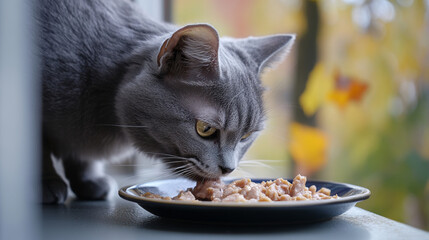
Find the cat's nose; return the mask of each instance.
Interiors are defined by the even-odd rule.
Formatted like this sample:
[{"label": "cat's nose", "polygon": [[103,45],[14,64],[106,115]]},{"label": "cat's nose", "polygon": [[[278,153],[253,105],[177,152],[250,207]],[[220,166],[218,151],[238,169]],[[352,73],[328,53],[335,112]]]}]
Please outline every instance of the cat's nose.
[{"label": "cat's nose", "polygon": [[227,174],[232,172],[233,170],[234,172],[234,168],[230,168],[221,166],[219,166],[220,170],[221,170],[222,174]]}]

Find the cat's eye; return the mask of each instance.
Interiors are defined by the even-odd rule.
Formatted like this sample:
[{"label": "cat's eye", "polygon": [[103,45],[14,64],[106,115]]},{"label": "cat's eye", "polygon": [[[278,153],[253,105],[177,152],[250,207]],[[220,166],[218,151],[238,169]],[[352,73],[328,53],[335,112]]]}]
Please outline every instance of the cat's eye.
[{"label": "cat's eye", "polygon": [[197,120],[196,125],[196,130],[199,136],[200,135],[202,137],[209,137],[213,135],[216,131],[217,129],[213,127],[212,127],[207,123],[203,121]]},{"label": "cat's eye", "polygon": [[252,133],[253,132],[250,132],[248,133],[243,136],[242,136],[241,140],[244,140],[249,137]]}]

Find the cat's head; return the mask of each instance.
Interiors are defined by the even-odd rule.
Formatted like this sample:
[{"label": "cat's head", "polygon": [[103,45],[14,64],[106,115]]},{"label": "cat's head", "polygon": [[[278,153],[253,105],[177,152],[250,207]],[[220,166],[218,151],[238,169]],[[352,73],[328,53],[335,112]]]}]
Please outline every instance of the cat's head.
[{"label": "cat's head", "polygon": [[264,69],[287,53],[294,40],[294,35],[277,35],[239,39],[219,38],[215,29],[209,25],[199,24],[184,27],[154,43],[152,50],[144,50],[140,59],[142,65],[132,70],[129,78],[119,91],[116,105],[117,113],[122,125],[133,126],[142,126],[125,128],[126,132],[138,149],[161,158],[176,173],[195,179],[216,178],[229,173],[236,168],[241,158],[263,128],[265,117],[262,96],[264,89],[260,80],[260,75]]}]

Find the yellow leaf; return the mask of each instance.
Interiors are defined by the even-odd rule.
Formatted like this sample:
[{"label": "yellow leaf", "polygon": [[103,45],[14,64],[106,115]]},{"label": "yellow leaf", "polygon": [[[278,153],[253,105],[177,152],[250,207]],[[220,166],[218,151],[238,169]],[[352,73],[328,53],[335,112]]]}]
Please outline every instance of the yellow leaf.
[{"label": "yellow leaf", "polygon": [[307,82],[306,89],[300,97],[300,104],[303,109],[304,113],[308,116],[313,115],[322,104],[326,101],[326,97],[328,93],[333,89],[333,76],[327,71],[325,67],[322,63],[318,63],[314,68],[310,74]]},{"label": "yellow leaf", "polygon": [[340,108],[344,108],[348,103],[350,99],[347,91],[339,90],[335,90],[331,92],[330,92],[328,96],[328,99],[336,103]]},{"label": "yellow leaf", "polygon": [[291,155],[301,173],[309,175],[314,172],[318,171],[326,162],[326,156],[328,145],[328,140],[324,133],[319,129],[307,126],[295,122],[290,125],[290,143],[289,148]]}]

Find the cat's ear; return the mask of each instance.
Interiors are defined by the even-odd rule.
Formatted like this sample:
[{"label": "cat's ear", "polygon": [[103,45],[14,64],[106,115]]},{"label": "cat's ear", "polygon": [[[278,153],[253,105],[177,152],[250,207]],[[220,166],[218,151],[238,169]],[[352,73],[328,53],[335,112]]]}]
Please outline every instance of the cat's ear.
[{"label": "cat's ear", "polygon": [[219,38],[217,31],[212,26],[205,24],[196,24],[194,25],[188,25],[176,31],[168,38],[164,41],[159,51],[157,58],[157,63],[159,68],[162,72],[169,71],[169,72],[180,71],[191,68],[192,69],[201,68],[207,71],[213,72],[214,71],[218,72],[218,60]]},{"label": "cat's ear", "polygon": [[277,62],[281,61],[289,52],[293,43],[295,39],[295,35],[291,34],[281,34],[277,35],[274,35],[262,37],[250,37],[246,39],[246,49],[257,63],[259,65],[258,69],[258,73],[260,73],[266,68],[271,66]]}]

